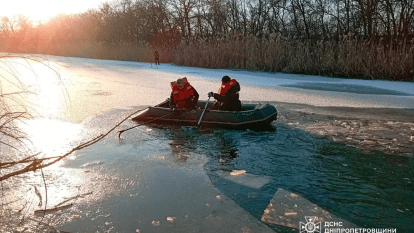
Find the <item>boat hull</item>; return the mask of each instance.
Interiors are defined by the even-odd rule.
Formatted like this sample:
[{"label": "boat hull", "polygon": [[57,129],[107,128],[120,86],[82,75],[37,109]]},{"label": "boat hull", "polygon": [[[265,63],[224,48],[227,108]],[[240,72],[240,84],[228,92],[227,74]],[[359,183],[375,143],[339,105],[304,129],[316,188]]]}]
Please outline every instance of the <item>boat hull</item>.
[{"label": "boat hull", "polygon": [[[202,120],[200,124],[203,127],[237,128],[257,128],[269,126],[277,117],[277,112],[274,106],[267,104],[243,104],[242,111],[226,111],[210,110],[212,103],[209,103],[209,105],[203,116]],[[168,102],[167,100],[160,104],[149,108],[141,112],[131,120],[141,123],[149,122],[158,124],[181,125],[197,126],[205,105],[207,101],[199,101],[197,109],[186,111],[179,111],[174,114],[168,106]]]}]

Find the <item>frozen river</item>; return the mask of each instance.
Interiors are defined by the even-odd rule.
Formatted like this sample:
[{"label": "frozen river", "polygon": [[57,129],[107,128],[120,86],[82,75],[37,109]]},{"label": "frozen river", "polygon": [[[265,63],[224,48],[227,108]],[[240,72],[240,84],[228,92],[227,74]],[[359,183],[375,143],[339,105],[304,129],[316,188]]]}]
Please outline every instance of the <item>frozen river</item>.
[{"label": "frozen river", "polygon": [[[14,209],[23,209],[17,215],[24,213],[29,227],[44,222],[60,231],[75,232],[299,232],[300,223],[321,222],[323,230],[334,228],[324,223],[342,222],[344,228],[364,228],[395,229],[399,232],[411,232],[414,228],[413,156],[414,126],[414,83],[344,79],[290,74],[182,67],[166,64],[158,66],[154,64],[48,56],[48,66],[58,71],[60,79],[43,64],[32,63],[29,69],[20,73],[38,94],[32,98],[33,109],[40,117],[27,121],[24,130],[31,136],[34,150],[43,152],[40,157],[60,155],[84,141],[107,131],[132,112],[161,102],[170,96],[170,82],[185,76],[200,94],[200,99],[207,99],[207,93],[218,89],[222,75],[227,75],[238,80],[242,89],[240,94],[242,102],[269,102],[278,109],[279,114],[273,130],[260,132],[247,130],[199,129],[183,127],[142,126],[124,133],[120,142],[115,131],[96,144],[74,153],[64,160],[44,170],[47,187],[47,203],[43,181],[39,172],[25,176],[30,182],[19,181],[9,185],[20,185],[16,193],[26,197],[10,207]],[[33,210],[53,207],[65,201],[71,206],[44,214],[33,214]],[[43,199],[40,207],[32,185],[36,185]],[[5,231],[16,226],[16,222],[10,220],[2,226]],[[133,126],[134,122],[125,121],[118,130]],[[233,170],[247,172],[237,176],[230,175]]]}]

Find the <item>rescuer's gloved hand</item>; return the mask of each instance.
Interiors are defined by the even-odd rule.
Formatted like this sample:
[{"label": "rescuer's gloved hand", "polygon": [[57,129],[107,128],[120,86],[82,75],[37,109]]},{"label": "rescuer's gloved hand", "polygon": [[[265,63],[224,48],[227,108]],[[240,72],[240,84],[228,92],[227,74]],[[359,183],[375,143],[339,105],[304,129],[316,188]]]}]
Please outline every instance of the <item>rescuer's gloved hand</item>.
[{"label": "rescuer's gloved hand", "polygon": [[209,92],[208,95],[208,97],[214,97],[214,93],[213,92]]},{"label": "rescuer's gloved hand", "polygon": [[171,106],[170,108],[173,112],[177,112],[177,108],[175,106]]}]

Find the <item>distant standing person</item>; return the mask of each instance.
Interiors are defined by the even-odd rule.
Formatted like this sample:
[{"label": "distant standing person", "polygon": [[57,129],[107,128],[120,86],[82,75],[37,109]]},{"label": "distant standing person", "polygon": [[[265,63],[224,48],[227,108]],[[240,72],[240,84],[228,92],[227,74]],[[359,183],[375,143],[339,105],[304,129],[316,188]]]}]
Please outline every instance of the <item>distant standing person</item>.
[{"label": "distant standing person", "polygon": [[154,53],[155,63],[157,65],[159,65],[159,54],[157,50],[156,49]]},{"label": "distant standing person", "polygon": [[216,100],[213,106],[213,109],[216,109],[224,111],[240,111],[241,109],[241,103],[239,99],[239,95],[240,87],[239,83],[234,79],[233,79],[228,76],[223,76],[222,81],[221,87],[219,88],[218,93],[209,92],[207,97],[214,97]]}]

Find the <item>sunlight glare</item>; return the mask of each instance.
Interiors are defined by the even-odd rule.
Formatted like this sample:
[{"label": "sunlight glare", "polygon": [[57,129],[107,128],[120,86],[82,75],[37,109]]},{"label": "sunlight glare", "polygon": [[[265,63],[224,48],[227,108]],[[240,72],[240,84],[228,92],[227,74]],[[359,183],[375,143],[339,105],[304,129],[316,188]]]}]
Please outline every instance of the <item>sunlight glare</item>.
[{"label": "sunlight glare", "polygon": [[81,134],[83,128],[81,124],[76,124],[69,122],[65,122],[53,119],[40,118],[42,119],[35,119],[26,121],[24,126],[21,126],[26,133],[30,141],[31,149],[36,152],[42,152],[42,157],[46,157],[59,156],[67,152],[78,144],[81,139]]},{"label": "sunlight glare", "polygon": [[105,1],[101,0],[96,0],[84,1],[78,0],[66,1],[44,0],[16,0],[14,1],[9,1],[3,9],[4,10],[0,9],[0,17],[4,16],[11,17],[19,15],[23,15],[34,21],[46,21],[52,17],[61,14],[73,14],[85,12],[89,9],[97,8]]},{"label": "sunlight glare", "polygon": [[21,60],[19,66],[15,65],[19,73],[18,78],[25,86],[25,90],[32,92],[33,94],[27,96],[27,109],[35,116],[51,118],[61,118],[64,114],[65,109],[68,104],[68,100],[69,96],[67,94],[66,88],[63,84],[58,72],[57,68],[53,67],[53,64],[48,64],[47,62],[26,64],[22,69],[22,65],[26,62]]}]

